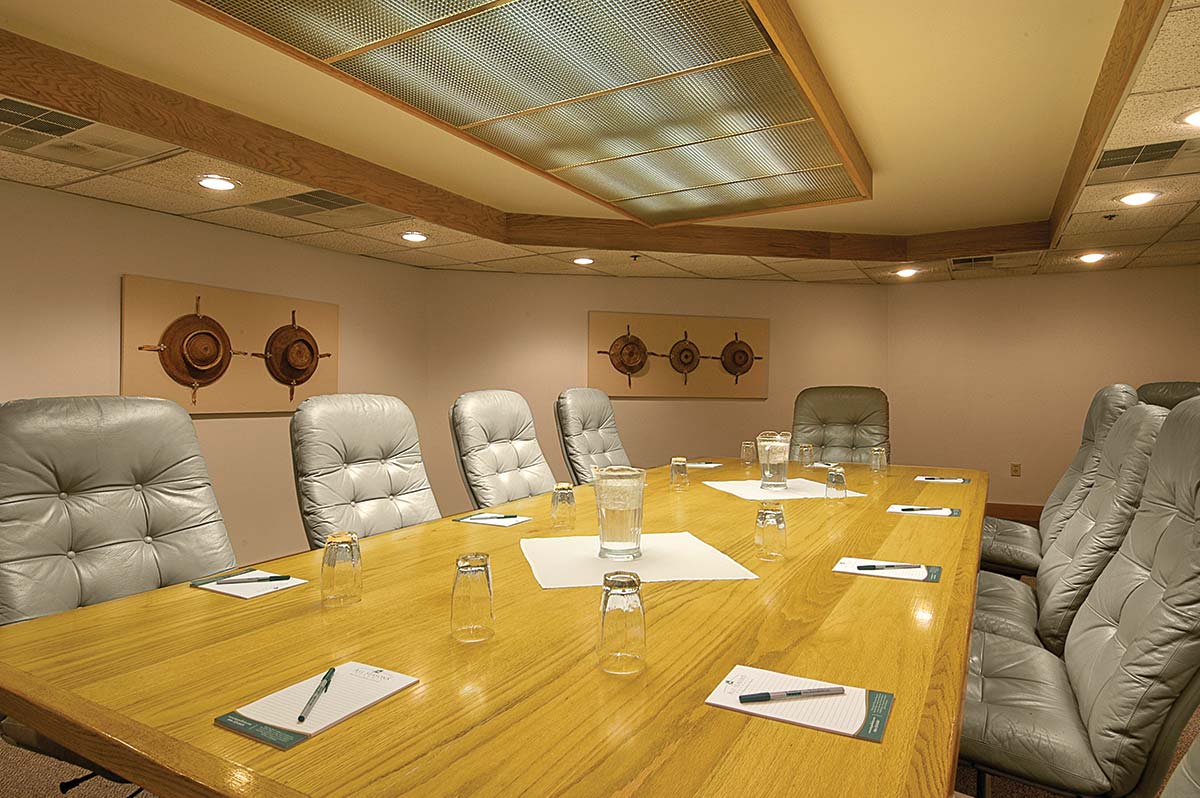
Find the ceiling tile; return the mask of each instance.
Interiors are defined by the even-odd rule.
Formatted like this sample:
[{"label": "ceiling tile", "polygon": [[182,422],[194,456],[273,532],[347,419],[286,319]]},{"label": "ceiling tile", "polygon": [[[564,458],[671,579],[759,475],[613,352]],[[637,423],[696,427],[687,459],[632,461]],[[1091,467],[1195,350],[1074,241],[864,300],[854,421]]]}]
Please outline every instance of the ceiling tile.
[{"label": "ceiling tile", "polygon": [[463,265],[461,261],[430,253],[424,250],[415,249],[407,250],[391,251],[374,255],[376,257],[394,262],[421,268],[438,268],[458,266]]},{"label": "ceiling tile", "polygon": [[1081,249],[1134,244],[1149,244],[1156,241],[1173,228],[1167,227],[1149,227],[1146,228],[1075,234],[1061,236],[1058,244],[1057,249]]},{"label": "ceiling tile", "polygon": [[[478,237],[471,234],[445,227],[415,217],[384,224],[365,227],[354,228],[353,232],[370,237],[391,242],[404,248],[422,248],[476,240]],[[410,242],[402,238],[404,234],[411,231],[419,232],[427,236],[426,241]]]},{"label": "ceiling tile", "polygon": [[993,257],[992,265],[996,268],[1001,269],[1020,268],[1030,266],[1035,266],[1039,263],[1044,250],[1037,250],[1035,251],[996,254]]},{"label": "ceiling tile", "polygon": [[1153,202],[1137,209],[1146,209],[1182,203],[1193,203],[1200,199],[1200,174],[1162,176],[1138,180],[1087,186],[1082,191],[1074,209],[1075,213],[1103,211],[1123,211],[1130,207],[1119,202],[1118,198],[1135,192],[1152,191],[1161,194]]},{"label": "ceiling tile", "polygon": [[1196,76],[1200,74],[1200,48],[1196,44],[1200,39],[1200,6],[1171,11],[1163,22],[1147,57],[1139,73],[1133,89],[1134,94],[1165,91],[1196,86]]},{"label": "ceiling tile", "polygon": [[1200,245],[1195,241],[1173,241],[1169,242],[1160,242],[1150,246],[1143,251],[1140,257],[1175,257],[1191,263],[1200,263]]},{"label": "ceiling tile", "polygon": [[486,265],[491,271],[518,273],[555,274],[575,274],[596,276],[598,272],[566,262],[543,255],[535,254],[529,254],[521,257],[510,258],[487,261]]},{"label": "ceiling tile", "polygon": [[376,254],[387,251],[392,248],[390,244],[356,235],[343,231],[326,232],[290,237],[288,240],[346,253],[353,254]]},{"label": "ceiling tile", "polygon": [[1200,205],[1198,205],[1196,209],[1186,217],[1183,221],[1184,224],[1200,224]]},{"label": "ceiling tile", "polygon": [[818,271],[790,272],[788,274],[791,279],[804,282],[852,282],[865,280],[866,282],[874,284],[862,271],[856,268],[849,269]]},{"label": "ceiling tile", "polygon": [[311,222],[338,229],[348,229],[381,224],[402,219],[410,219],[409,215],[367,203],[359,204],[306,214],[302,217]]},{"label": "ceiling tile", "polygon": [[[120,178],[205,199],[211,198],[222,206],[243,205],[305,192],[311,190],[307,186],[224,161],[192,152],[185,153],[118,172]],[[216,191],[200,186],[194,178],[204,174],[217,174],[238,181],[241,185],[229,191]]]},{"label": "ceiling tile", "polygon": [[774,274],[772,269],[747,256],[704,254],[683,255],[676,253],[664,253],[663,258],[665,262],[689,272],[706,277],[723,278],[739,278]]},{"label": "ceiling tile", "polygon": [[1198,135],[1197,129],[1180,121],[1185,114],[1200,107],[1200,87],[1196,87],[1166,92],[1130,95],[1123,106],[1112,131],[1105,145],[1105,149],[1115,149],[1194,138]]},{"label": "ceiling tile", "polygon": [[1100,250],[1107,256],[1102,260],[1093,264],[1088,264],[1078,260],[1079,256],[1096,251],[1092,249],[1047,251],[1043,256],[1039,267],[1038,274],[1070,272],[1102,271],[1122,268],[1147,248],[1143,245],[1132,245],[1128,246],[1111,247]]},{"label": "ceiling tile", "polygon": [[481,238],[458,243],[424,247],[426,251],[464,262],[476,262],[518,257],[530,254],[527,250],[501,243]]},{"label": "ceiling tile", "polygon": [[287,217],[248,207],[232,207],[193,215],[189,218],[274,236],[285,237],[329,231],[327,228],[299,219]]},{"label": "ceiling tile", "polygon": [[1200,266],[1200,258],[1175,255],[1164,256],[1138,257],[1129,264],[1128,268],[1135,268],[1139,269],[1146,268],[1175,267]]},{"label": "ceiling tile", "polygon": [[228,203],[123,179],[116,176],[103,175],[68,185],[60,190],[68,192],[174,214],[193,214],[228,206]]},{"label": "ceiling tile", "polygon": [[1175,10],[1200,6],[1200,0],[1173,0],[1172,9]]},{"label": "ceiling tile", "polygon": [[853,261],[832,259],[805,259],[757,258],[761,261],[769,262],[771,267],[787,274],[796,274],[817,271],[842,271],[849,268],[853,269],[857,268]]},{"label": "ceiling tile", "polygon": [[[941,260],[933,262],[904,264],[891,264],[881,267],[872,267],[863,269],[867,276],[875,282],[881,284],[907,284],[925,282],[945,281],[951,279],[949,267],[946,262]],[[916,268],[918,271],[916,275],[906,278],[897,276],[896,272],[901,268]]]},{"label": "ceiling tile", "polygon": [[974,268],[962,270],[951,270],[951,278],[956,281],[963,280],[1025,276],[1034,274],[1039,268],[1037,264],[1005,268]]},{"label": "ceiling tile", "polygon": [[577,247],[544,246],[540,245],[527,245],[521,244],[522,248],[535,253],[544,254],[549,254],[570,251],[574,251],[578,249]]},{"label": "ceiling tile", "polygon": [[1065,234],[1091,233],[1152,227],[1170,227],[1182,220],[1192,208],[1193,204],[1161,205],[1152,205],[1144,207],[1105,212],[1073,213],[1064,230]]},{"label": "ceiling tile", "polygon": [[1196,224],[1182,224],[1177,226],[1162,236],[1161,241],[1165,242],[1178,241],[1200,241],[1200,223]]},{"label": "ceiling tile", "polygon": [[676,268],[646,253],[617,250],[570,250],[572,251],[550,253],[550,257],[562,261],[569,262],[578,257],[587,257],[594,261],[586,267],[595,271],[615,276],[654,277],[674,277],[689,278],[697,275]]},{"label": "ceiling tile", "polygon": [[15,153],[0,149],[0,179],[10,180],[27,184],[46,187],[57,186],[92,176],[96,173],[89,170]]}]

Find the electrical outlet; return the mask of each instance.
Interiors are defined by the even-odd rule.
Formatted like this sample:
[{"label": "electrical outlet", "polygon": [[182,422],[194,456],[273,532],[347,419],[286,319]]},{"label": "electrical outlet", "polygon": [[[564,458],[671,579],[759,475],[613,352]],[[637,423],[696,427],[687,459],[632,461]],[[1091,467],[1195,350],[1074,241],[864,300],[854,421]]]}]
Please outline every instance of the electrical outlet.
[{"label": "electrical outlet", "polygon": [[1021,463],[1014,462],[1010,464],[1010,477],[1021,477]]}]

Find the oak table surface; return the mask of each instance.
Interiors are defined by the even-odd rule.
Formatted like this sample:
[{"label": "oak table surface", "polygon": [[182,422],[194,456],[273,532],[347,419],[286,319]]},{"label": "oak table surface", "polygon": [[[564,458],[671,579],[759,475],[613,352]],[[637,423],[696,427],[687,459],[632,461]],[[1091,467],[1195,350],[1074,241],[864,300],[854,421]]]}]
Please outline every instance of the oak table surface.
[{"label": "oak table surface", "polygon": [[[938,468],[936,474],[970,477],[970,484],[918,483],[912,477],[932,469],[892,466],[885,477],[847,465],[848,486],[868,497],[787,501],[787,559],[766,563],[755,558],[752,529],[757,504],[705,486],[702,481],[757,478],[735,460],[718,469],[692,471],[690,489],[672,492],[665,467],[649,471],[643,532],[689,531],[756,573],[758,580],[644,583],[648,666],[638,677],[609,676],[596,667],[600,588],[541,590],[520,550],[521,537],[597,533],[593,490],[579,486],[576,529],[552,530],[549,494],[509,503],[502,511],[534,516],[531,522],[503,528],[441,520],[362,540],[365,598],[347,609],[321,608],[318,552],[304,552],[262,566],[311,580],[302,586],[248,601],[179,585],[0,628],[0,708],[98,762],[163,795],[639,795],[946,796],[952,791],[987,478],[982,471]],[[350,659],[416,676],[420,683],[284,752],[217,727],[214,717]],[[707,707],[706,696],[737,663],[895,694],[891,717],[881,744]],[[488,551],[494,577],[496,637],[482,644],[459,644],[449,636],[449,597],[457,554]],[[918,583],[831,572],[842,555],[942,565],[940,583]],[[962,517],[917,517],[885,512],[895,502],[960,507]],[[824,471],[809,468],[804,476],[820,481]]]}]

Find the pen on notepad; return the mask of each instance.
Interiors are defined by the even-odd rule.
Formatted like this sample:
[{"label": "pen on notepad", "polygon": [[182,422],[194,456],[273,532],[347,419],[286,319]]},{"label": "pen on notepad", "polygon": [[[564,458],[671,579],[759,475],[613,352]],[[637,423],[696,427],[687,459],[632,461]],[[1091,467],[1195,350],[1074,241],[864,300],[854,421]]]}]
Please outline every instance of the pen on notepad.
[{"label": "pen on notepad", "polygon": [[485,514],[478,514],[470,516],[469,519],[487,520],[508,519],[513,519],[519,517],[514,514],[503,514],[487,513]]},{"label": "pen on notepad", "polygon": [[743,694],[739,696],[739,702],[744,703],[763,702],[791,698],[798,698],[822,696],[843,695],[845,691],[844,687],[824,687],[822,688],[815,688],[785,691],[778,691]]},{"label": "pen on notepad", "polygon": [[272,576],[256,577],[219,579],[214,584],[223,585],[258,583],[269,582],[286,581],[291,579],[290,575],[270,575]]},{"label": "pen on notepad", "polygon": [[315,705],[318,699],[328,690],[335,672],[335,668],[331,667],[324,675],[314,692],[297,718],[297,723],[303,723],[306,719]]},{"label": "pen on notepad", "polygon": [[857,570],[883,570],[914,569],[924,567],[919,564],[867,564],[856,566]]},{"label": "pen on notepad", "polygon": [[937,482],[941,482],[962,483],[965,479],[961,477],[947,477],[925,476],[921,476],[916,478],[918,481]]},{"label": "pen on notepad", "polygon": [[899,508],[899,512],[916,512],[939,511],[946,509],[946,508],[941,507],[909,506],[911,507],[903,507]]}]

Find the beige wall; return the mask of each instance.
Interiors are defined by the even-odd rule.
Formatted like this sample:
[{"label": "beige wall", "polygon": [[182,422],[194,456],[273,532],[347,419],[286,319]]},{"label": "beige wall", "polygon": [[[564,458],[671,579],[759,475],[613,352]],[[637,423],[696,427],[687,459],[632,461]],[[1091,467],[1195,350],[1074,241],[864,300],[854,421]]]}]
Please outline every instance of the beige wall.
[{"label": "beige wall", "polygon": [[[458,393],[486,387],[512,388],[526,396],[534,411],[539,438],[556,476],[567,477],[555,436],[551,403],[563,387],[586,384],[586,311],[607,310],[769,317],[771,321],[769,400],[620,400],[615,405],[624,441],[635,463],[654,466],[676,455],[736,455],[738,442],[765,428],[787,427],[795,394],[808,384],[877,384],[891,394],[895,456],[905,462],[978,466],[992,471],[992,501],[1040,503],[1073,452],[1088,397],[1107,382],[1199,377],[1200,319],[1193,308],[1200,291],[1200,268],[887,287],[686,280],[648,280],[420,271],[149,212],[0,181],[0,279],[0,332],[4,333],[0,398],[117,392],[121,273],[135,273],[329,301],[341,306],[341,350],[337,355],[342,391],[393,393],[409,403],[417,418],[430,477],[444,513],[461,511],[468,505],[451,451],[446,411]],[[286,416],[197,419],[199,435],[240,561],[250,562],[305,548],[292,483]],[[1007,478],[1007,463],[1022,461],[1025,477]]]}]

